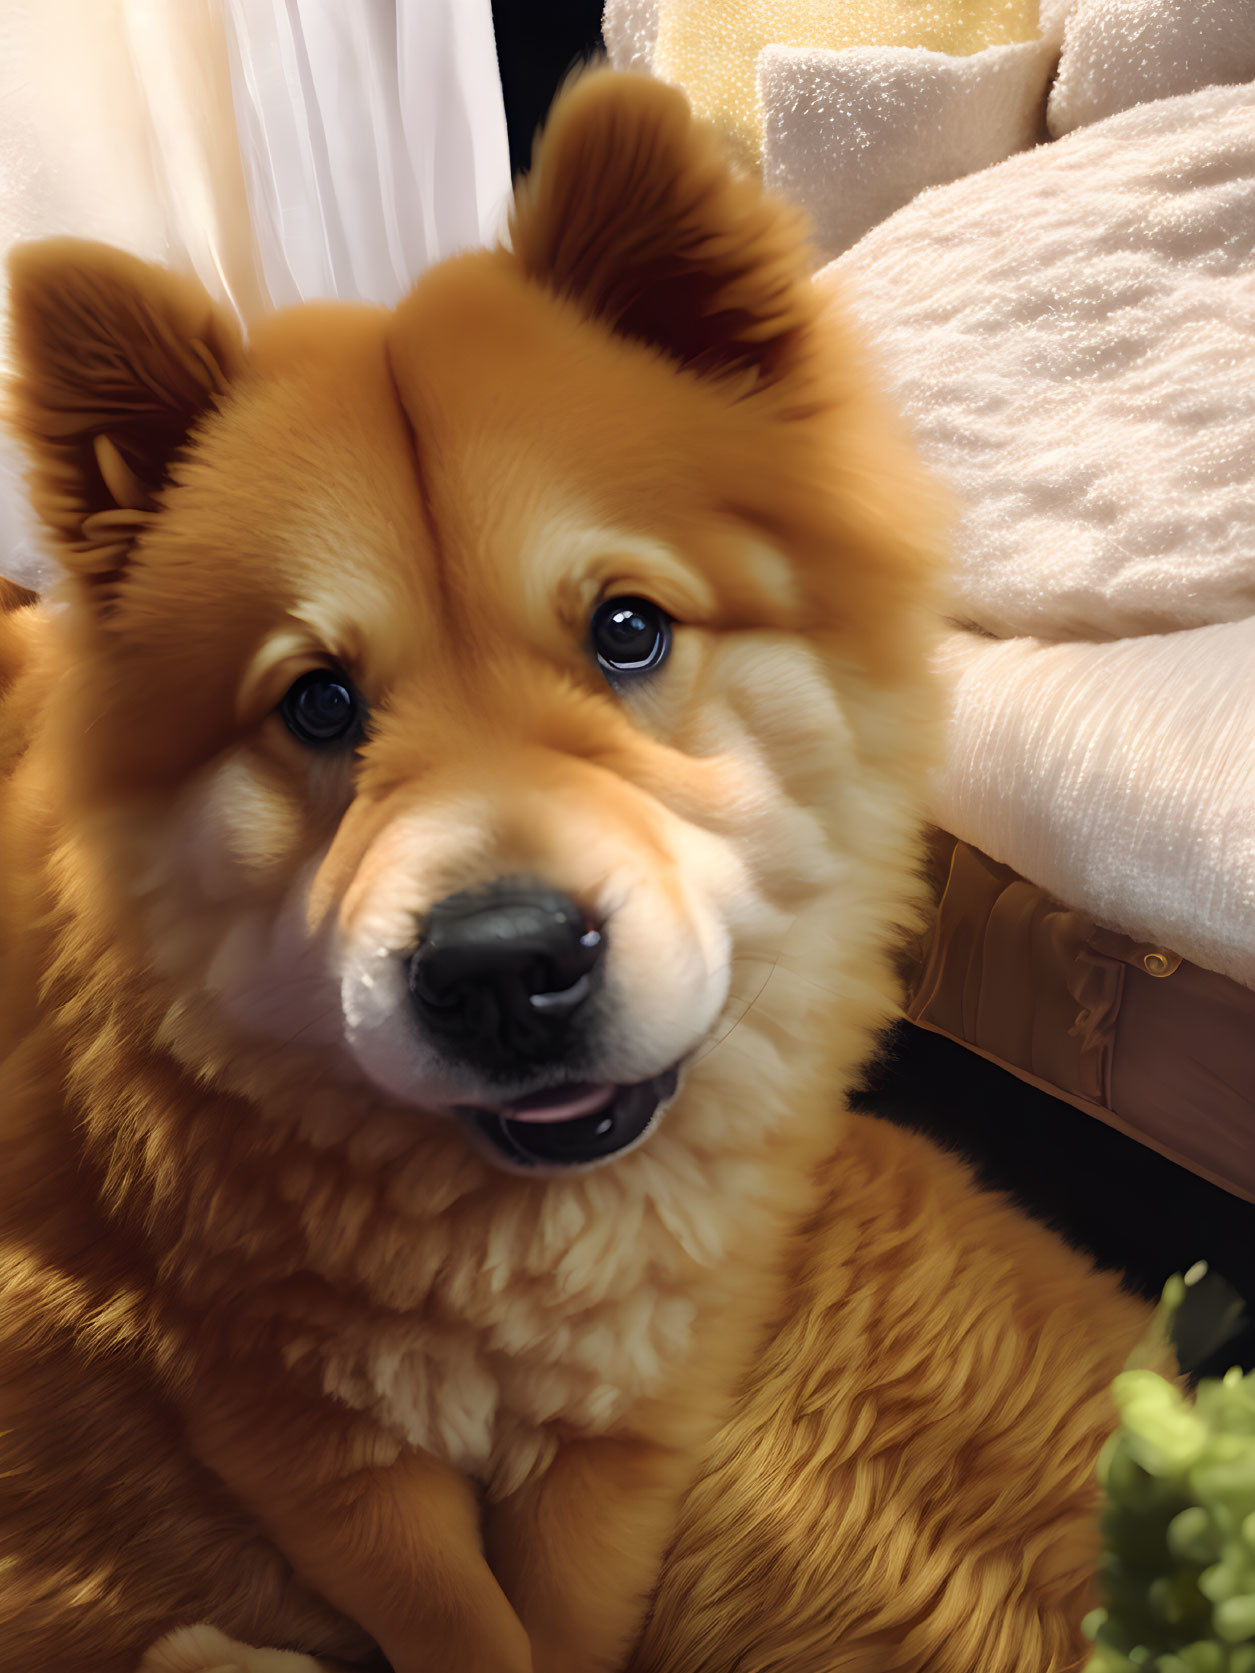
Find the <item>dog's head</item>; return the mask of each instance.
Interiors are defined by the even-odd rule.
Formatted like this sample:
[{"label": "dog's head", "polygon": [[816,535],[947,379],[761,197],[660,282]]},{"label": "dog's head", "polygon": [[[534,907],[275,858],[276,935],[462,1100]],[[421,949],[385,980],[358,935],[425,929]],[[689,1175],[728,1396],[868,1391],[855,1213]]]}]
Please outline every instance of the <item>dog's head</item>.
[{"label": "dog's head", "polygon": [[502,1166],[545,1172],[601,1162],[639,1142],[694,1061],[792,955],[826,1007],[832,973],[874,955],[901,893],[920,772],[926,589],[918,487],[809,281],[803,236],[788,214],[728,170],[677,94],[659,84],[595,72],[562,98],[514,207],[509,248],[464,255],[431,271],[397,310],[313,306],[272,318],[245,345],[191,282],[96,246],[57,242],[20,251],[12,267],[19,427],[33,455],[32,494],[71,580],[75,659],[51,721],[118,926],[136,938],[136,981],[159,1000],[166,1043],[203,1075],[243,1076],[273,1099],[312,1073],[369,1088],[414,1121],[455,1121]]}]

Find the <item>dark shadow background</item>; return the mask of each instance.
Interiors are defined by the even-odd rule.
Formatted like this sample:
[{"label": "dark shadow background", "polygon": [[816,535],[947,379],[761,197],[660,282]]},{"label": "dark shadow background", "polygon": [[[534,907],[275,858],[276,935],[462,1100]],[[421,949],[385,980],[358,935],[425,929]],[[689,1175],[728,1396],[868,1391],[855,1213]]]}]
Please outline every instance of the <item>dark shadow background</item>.
[{"label": "dark shadow background", "polygon": [[1130,1287],[1156,1298],[1167,1278],[1203,1259],[1241,1293],[1248,1305],[1243,1333],[1195,1369],[1216,1376],[1235,1363],[1255,1370],[1255,1207],[1216,1187],[1088,1115],[1030,1086],[949,1040],[904,1023],[888,1035],[855,1103],[872,1113],[927,1132],[943,1145],[968,1157],[988,1184],[1003,1190],[1105,1266],[1124,1272]]},{"label": "dark shadow background", "polygon": [[[859,1107],[924,1132],[971,1159],[988,1185],[1010,1192],[1028,1211],[1050,1223],[1102,1265],[1122,1271],[1131,1287],[1155,1297],[1168,1277],[1203,1258],[1245,1296],[1250,1314],[1255,1314],[1255,1206],[1233,1197],[1079,1111],[1033,1088],[949,1041],[904,1024],[889,1034],[858,1098]],[[601,0],[495,0],[493,8],[514,172],[526,168],[534,135],[560,82],[575,65],[601,51]],[[1255,1369],[1255,1322],[1249,1320],[1242,1335],[1199,1369],[1213,1374],[1236,1362]],[[1255,1092],[1252,1088],[1252,1146],[1255,1142]]]},{"label": "dark shadow background", "polygon": [[511,167],[516,175],[528,166],[534,133],[541,123],[557,86],[577,63],[602,51],[600,28],[603,0],[493,0],[492,8],[509,132]]}]

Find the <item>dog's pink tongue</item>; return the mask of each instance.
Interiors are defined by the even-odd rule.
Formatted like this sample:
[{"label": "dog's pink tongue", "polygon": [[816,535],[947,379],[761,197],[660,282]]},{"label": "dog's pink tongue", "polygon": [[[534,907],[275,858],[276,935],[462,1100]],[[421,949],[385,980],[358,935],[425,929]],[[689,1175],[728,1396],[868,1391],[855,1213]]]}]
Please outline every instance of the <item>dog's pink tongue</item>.
[{"label": "dog's pink tongue", "polygon": [[557,1123],[573,1120],[603,1108],[614,1095],[615,1089],[613,1082],[591,1085],[585,1084],[551,1089],[519,1099],[503,1106],[500,1113],[509,1120],[530,1123]]}]

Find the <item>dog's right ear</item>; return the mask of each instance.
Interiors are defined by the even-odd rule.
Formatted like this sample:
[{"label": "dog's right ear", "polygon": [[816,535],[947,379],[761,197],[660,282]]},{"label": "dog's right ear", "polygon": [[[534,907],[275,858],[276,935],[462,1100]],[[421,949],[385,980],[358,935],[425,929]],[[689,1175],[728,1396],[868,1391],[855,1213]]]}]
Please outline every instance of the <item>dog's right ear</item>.
[{"label": "dog's right ear", "polygon": [[239,329],[194,280],[155,266],[109,246],[76,240],[58,239],[18,246],[8,260],[14,374],[9,403],[11,422],[32,463],[27,482],[33,505],[53,539],[55,555],[66,568],[85,579],[100,605],[105,605],[170,476],[171,467],[195,426],[226,388],[243,357]]},{"label": "dog's right ear", "polygon": [[811,262],[801,216],[732,168],[713,131],[694,118],[680,90],[645,76],[598,69],[583,73],[560,94],[538,141],[532,169],[517,187],[511,221],[511,247],[526,273],[578,305],[617,334],[659,350],[700,376],[734,376],[743,389],[806,383],[812,371],[811,337],[820,308],[810,278]]}]

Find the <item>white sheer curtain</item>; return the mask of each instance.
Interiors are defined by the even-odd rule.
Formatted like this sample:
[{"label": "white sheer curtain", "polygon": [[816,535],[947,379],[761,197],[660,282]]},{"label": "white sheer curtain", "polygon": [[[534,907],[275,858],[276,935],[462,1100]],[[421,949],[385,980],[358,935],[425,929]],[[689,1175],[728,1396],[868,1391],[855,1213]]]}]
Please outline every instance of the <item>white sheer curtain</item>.
[{"label": "white sheer curtain", "polygon": [[[494,236],[503,220],[509,185],[508,149],[489,0],[0,0],[0,244],[59,233],[106,239],[144,256],[188,267],[247,322],[269,307],[326,296],[393,303],[429,263]],[[18,458],[7,437],[0,445],[0,571],[37,582],[43,569],[22,499]]]},{"label": "white sheer curtain", "polygon": [[281,304],[316,295],[396,301],[423,267],[459,247],[472,246],[496,232],[509,182],[505,129],[489,5],[482,0],[225,0],[235,96],[249,196],[267,290]]}]

